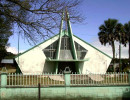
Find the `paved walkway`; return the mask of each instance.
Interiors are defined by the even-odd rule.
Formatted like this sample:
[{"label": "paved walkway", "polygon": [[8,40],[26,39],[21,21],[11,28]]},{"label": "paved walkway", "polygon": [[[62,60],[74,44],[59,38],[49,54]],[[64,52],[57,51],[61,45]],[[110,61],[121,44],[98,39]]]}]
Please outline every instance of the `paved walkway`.
[{"label": "paved walkway", "polygon": [[49,78],[57,81],[64,81],[64,79],[62,75],[57,75],[59,76],[55,75],[52,75],[54,76],[50,75]]},{"label": "paved walkway", "polygon": [[95,81],[103,81],[105,79],[100,75],[96,75],[88,74],[88,77]]},{"label": "paved walkway", "polygon": [[[94,80],[94,81],[103,81],[105,79],[101,75],[93,75],[93,74],[88,74],[87,76],[92,80]],[[49,75],[49,78],[57,81],[64,81],[64,76],[61,75]],[[72,77],[71,79],[75,80],[75,79],[79,79],[82,80],[85,79],[85,78],[83,78],[84,77],[84,75],[78,75],[77,76],[75,75],[75,77],[71,76]],[[86,78],[87,78],[87,77]]]}]

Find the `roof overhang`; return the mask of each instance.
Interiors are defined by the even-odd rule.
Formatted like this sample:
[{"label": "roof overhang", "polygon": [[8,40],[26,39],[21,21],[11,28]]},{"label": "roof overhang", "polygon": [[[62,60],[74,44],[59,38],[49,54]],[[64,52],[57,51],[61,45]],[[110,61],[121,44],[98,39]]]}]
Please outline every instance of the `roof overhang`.
[{"label": "roof overhang", "polygon": [[14,60],[12,59],[3,59],[2,58],[1,63],[6,64],[13,64],[14,62]]},{"label": "roof overhang", "polygon": [[84,62],[89,60],[89,58],[83,59],[76,59],[78,60],[72,59],[53,59],[47,58],[46,61],[59,62]]}]

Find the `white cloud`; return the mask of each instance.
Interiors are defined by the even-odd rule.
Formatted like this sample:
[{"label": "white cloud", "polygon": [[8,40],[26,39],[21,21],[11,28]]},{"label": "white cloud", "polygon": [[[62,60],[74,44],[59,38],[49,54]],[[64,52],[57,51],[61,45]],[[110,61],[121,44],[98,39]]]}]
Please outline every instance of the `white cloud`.
[{"label": "white cloud", "polygon": [[[7,47],[6,51],[7,49],[7,52],[10,52],[14,54],[18,54],[18,50],[14,47]],[[20,50],[20,53],[24,52],[24,50]]]},{"label": "white cloud", "polygon": [[[107,44],[106,46],[102,45],[101,44],[98,39],[95,39],[93,43],[91,44],[94,46],[105,53],[112,57],[113,56],[112,51],[112,47],[111,46]],[[122,44],[121,46],[121,58],[128,58],[128,44],[125,48]],[[117,42],[115,42],[115,45],[116,57],[119,58],[119,43]]]}]

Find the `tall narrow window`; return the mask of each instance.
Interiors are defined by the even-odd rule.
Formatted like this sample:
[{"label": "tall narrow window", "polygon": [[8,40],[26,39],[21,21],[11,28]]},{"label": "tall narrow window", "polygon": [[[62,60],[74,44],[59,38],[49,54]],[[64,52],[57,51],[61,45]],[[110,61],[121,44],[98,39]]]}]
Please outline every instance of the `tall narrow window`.
[{"label": "tall narrow window", "polygon": [[69,37],[65,35],[65,36],[62,37],[61,44],[60,57],[58,58],[63,59],[73,59],[71,46],[70,37]]},{"label": "tall narrow window", "polygon": [[68,36],[64,36],[62,37],[61,46],[61,50],[70,50],[71,49],[70,38]]}]

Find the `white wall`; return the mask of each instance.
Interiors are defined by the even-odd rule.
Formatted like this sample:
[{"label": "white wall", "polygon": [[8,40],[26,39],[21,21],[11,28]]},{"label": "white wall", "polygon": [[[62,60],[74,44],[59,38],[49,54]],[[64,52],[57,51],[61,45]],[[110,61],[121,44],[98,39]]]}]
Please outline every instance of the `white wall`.
[{"label": "white wall", "polygon": [[74,41],[75,41],[85,48],[85,49],[89,50],[88,51],[85,57],[85,58],[89,58],[89,60],[84,62],[80,62],[79,65],[81,66],[79,66],[81,71],[83,74],[90,73],[105,73],[111,61],[111,58],[110,58],[102,53],[91,46],[87,44],[81,40],[74,36]]},{"label": "white wall", "polygon": [[[25,53],[20,56],[19,57],[19,66],[23,74],[29,74],[38,73],[49,72],[53,72],[55,68],[55,63],[53,62],[47,62],[45,61],[46,57],[43,52],[42,50],[48,46],[49,45],[56,41],[58,39],[58,35],[53,38],[43,43],[36,47]],[[86,74],[87,72],[94,73],[105,73],[111,61],[111,58],[110,58],[97,50],[74,36],[74,40],[86,49],[88,50],[87,54],[86,54],[85,58],[89,58],[89,61],[81,62],[79,64],[80,69],[83,74]],[[18,57],[15,59],[18,64]]]},{"label": "white wall", "polygon": [[[19,57],[19,66],[23,74],[27,74],[40,73],[40,74],[44,72],[42,71],[46,72],[50,72],[51,70],[48,68],[46,68],[47,64],[47,62],[45,65],[46,60],[45,62],[46,57],[43,52],[42,50],[48,46],[49,45],[56,41],[58,39],[58,35],[53,38],[49,40],[48,40],[45,42],[36,47],[25,53],[20,56]],[[52,64],[48,63],[49,65],[49,67],[54,67],[54,66],[53,62]],[[18,57],[15,59],[18,64]]]}]

